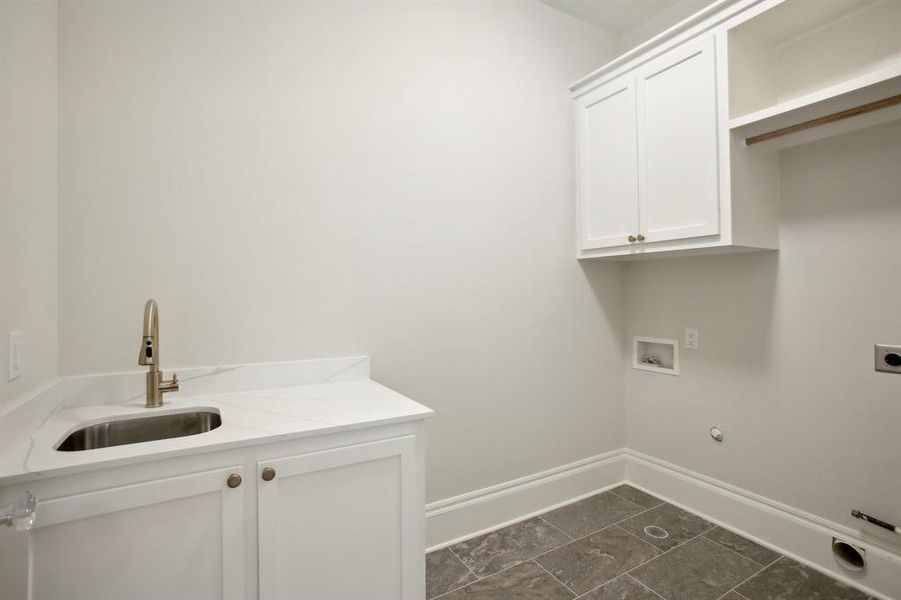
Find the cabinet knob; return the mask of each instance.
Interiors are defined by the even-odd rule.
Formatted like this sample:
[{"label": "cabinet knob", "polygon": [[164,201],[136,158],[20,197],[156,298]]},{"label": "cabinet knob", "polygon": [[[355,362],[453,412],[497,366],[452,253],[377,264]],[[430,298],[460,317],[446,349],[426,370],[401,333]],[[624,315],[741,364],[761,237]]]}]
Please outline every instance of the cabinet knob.
[{"label": "cabinet knob", "polygon": [[275,469],[271,467],[266,467],[261,471],[261,476],[264,481],[271,481],[275,477],[276,473]]},{"label": "cabinet knob", "polygon": [[636,241],[636,237],[633,235],[629,235],[628,238],[627,238],[630,243]]},{"label": "cabinet knob", "polygon": [[641,242],[644,241],[645,241],[646,237],[642,234],[638,234],[637,237],[637,241]]},{"label": "cabinet knob", "polygon": [[228,476],[227,480],[227,484],[229,488],[236,488],[240,486],[242,482],[242,478],[239,474],[233,473]]}]

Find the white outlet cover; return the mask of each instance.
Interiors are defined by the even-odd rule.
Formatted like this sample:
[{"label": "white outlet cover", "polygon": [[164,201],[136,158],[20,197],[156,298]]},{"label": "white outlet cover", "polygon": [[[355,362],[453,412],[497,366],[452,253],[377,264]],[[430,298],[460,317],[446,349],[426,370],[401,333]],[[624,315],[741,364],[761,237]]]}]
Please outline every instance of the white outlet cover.
[{"label": "white outlet cover", "polygon": [[8,334],[8,381],[14,380],[20,377],[22,373],[23,362],[22,349],[22,344],[24,333],[21,331],[10,331]]},{"label": "white outlet cover", "polygon": [[686,328],[684,336],[684,347],[689,350],[697,350],[699,347],[699,330],[695,328]]}]

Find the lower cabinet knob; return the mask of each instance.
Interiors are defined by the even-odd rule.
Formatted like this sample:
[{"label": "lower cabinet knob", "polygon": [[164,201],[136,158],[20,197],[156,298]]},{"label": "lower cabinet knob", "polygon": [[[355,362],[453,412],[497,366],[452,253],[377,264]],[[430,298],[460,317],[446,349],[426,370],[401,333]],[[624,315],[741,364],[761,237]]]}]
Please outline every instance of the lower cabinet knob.
[{"label": "lower cabinet knob", "polygon": [[227,484],[229,488],[236,488],[242,484],[242,478],[239,474],[233,473],[228,476],[227,480]]},{"label": "lower cabinet knob", "polygon": [[638,234],[637,239],[640,242],[645,240],[646,239],[644,235],[642,234]]},{"label": "lower cabinet knob", "polygon": [[627,238],[630,243],[636,241],[636,237],[633,235],[629,235],[628,238]]},{"label": "lower cabinet knob", "polygon": [[261,476],[264,481],[271,481],[275,477],[276,473],[275,469],[271,467],[266,467],[261,471]]}]

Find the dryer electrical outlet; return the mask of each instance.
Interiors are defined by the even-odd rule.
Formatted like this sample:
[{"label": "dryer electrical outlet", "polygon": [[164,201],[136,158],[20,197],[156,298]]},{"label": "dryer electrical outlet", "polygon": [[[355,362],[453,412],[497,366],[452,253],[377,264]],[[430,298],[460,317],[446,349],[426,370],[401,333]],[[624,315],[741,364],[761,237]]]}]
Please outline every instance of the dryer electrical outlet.
[{"label": "dryer electrical outlet", "polygon": [[875,347],[875,370],[877,371],[901,374],[901,346],[895,345],[877,344]]}]

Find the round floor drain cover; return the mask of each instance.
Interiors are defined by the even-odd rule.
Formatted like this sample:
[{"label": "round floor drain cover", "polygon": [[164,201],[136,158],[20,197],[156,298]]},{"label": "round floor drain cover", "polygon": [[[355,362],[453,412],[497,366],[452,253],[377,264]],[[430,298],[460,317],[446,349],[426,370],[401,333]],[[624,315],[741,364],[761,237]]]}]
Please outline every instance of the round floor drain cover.
[{"label": "round floor drain cover", "polygon": [[644,533],[651,537],[658,539],[668,538],[668,532],[664,529],[660,527],[656,526],[648,526],[644,528]]}]

